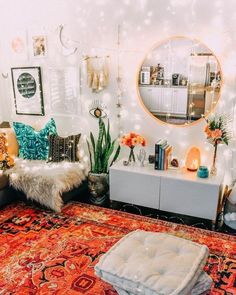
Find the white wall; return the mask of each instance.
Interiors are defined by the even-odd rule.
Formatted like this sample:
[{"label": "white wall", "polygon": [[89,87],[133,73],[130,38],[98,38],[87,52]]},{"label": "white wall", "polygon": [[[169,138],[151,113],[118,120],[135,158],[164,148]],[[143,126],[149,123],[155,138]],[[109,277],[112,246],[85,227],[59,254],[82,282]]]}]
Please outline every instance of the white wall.
[{"label": "white wall", "polygon": [[[108,107],[109,116],[113,126],[114,134],[117,134],[116,100],[117,90],[116,78],[117,68],[117,25],[121,24],[121,69],[123,81],[123,96],[122,125],[125,133],[135,129],[148,139],[148,151],[153,153],[153,143],[161,137],[166,137],[175,149],[175,154],[183,158],[188,148],[193,144],[201,147],[203,154],[203,163],[207,164],[211,161],[212,147],[205,140],[203,130],[204,122],[188,127],[176,127],[160,124],[147,114],[139,102],[136,86],[136,78],[140,64],[150,48],[161,40],[174,35],[182,35],[199,39],[213,51],[219,59],[223,70],[224,80],[222,95],[216,111],[231,114],[233,104],[235,100],[236,55],[235,51],[236,45],[235,23],[236,19],[236,2],[232,0],[218,0],[214,1],[196,0],[82,0],[24,0],[18,1],[10,0],[6,1],[0,0],[0,25],[1,35],[0,73],[10,73],[9,68],[16,66],[25,66],[38,65],[42,67],[46,118],[41,118],[30,116],[24,117],[15,115],[12,101],[11,80],[3,79],[0,75],[0,98],[1,102],[0,115],[5,119],[26,121],[31,123],[41,119],[45,121],[51,116],[48,73],[50,67],[63,67],[67,65],[74,65],[79,68],[81,64],[82,56],[86,54],[110,54],[110,86],[100,94],[92,94],[85,86],[84,76],[82,74],[82,81],[81,112],[76,117],[70,118],[61,116],[56,118],[61,135],[80,130],[85,134],[96,126],[96,120],[89,116],[87,108],[92,99],[99,97]],[[6,45],[10,38],[20,30],[27,31],[44,26],[48,39],[48,57],[40,60],[29,58],[21,60],[15,59],[10,55]],[[66,33],[74,40],[79,49],[77,54],[66,58],[60,54],[56,29],[61,24],[66,24]],[[221,147],[219,152],[227,157],[226,147]]]}]

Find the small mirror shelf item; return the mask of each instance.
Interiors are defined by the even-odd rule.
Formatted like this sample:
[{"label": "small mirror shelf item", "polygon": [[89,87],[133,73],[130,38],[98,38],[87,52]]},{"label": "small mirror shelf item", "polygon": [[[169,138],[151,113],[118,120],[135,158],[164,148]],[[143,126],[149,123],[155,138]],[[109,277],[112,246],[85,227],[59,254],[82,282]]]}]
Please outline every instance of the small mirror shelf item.
[{"label": "small mirror shelf item", "polygon": [[183,37],[175,37],[167,40],[156,47],[148,53],[139,70],[138,85],[138,92],[143,105],[151,115],[165,123],[176,125],[188,125],[198,120],[204,116],[208,116],[214,109],[220,97],[220,92],[222,85],[222,74],[220,65],[214,53],[206,46],[202,43],[196,40]]},{"label": "small mirror shelf item", "polygon": [[23,67],[19,68],[12,68],[11,71],[12,77],[13,89],[15,104],[16,114],[21,115],[39,115],[43,116],[44,114],[43,94],[42,89],[42,85],[41,72],[40,67]]}]

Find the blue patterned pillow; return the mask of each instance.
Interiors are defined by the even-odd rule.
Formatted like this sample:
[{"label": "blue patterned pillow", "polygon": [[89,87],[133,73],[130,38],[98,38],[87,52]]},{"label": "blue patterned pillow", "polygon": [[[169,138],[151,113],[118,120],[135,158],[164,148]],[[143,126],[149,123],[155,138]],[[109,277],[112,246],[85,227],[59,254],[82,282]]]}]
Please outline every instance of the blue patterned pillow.
[{"label": "blue patterned pillow", "polygon": [[24,159],[37,160],[47,160],[48,156],[49,147],[49,143],[48,136],[50,135],[57,134],[56,125],[54,119],[51,119],[45,126],[44,128],[39,131],[35,131],[31,126],[21,123],[17,122],[13,122],[13,125],[19,145],[19,157]]}]

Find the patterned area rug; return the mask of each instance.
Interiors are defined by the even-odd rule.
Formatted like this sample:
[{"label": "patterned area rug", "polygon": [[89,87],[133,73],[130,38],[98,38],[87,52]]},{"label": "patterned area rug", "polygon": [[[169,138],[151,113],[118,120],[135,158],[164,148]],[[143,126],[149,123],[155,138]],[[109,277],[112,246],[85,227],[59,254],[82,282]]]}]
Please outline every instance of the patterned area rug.
[{"label": "patterned area rug", "polygon": [[23,295],[30,294],[64,294],[113,295],[117,294],[111,286],[103,282],[94,275],[94,267],[100,256],[122,237],[131,231],[138,229],[160,232],[165,232],[203,244],[207,245],[211,252],[205,270],[215,280],[210,294],[236,294],[236,241],[235,237],[186,226],[125,213],[78,203],[71,203],[65,206],[61,214],[57,214],[20,203],[11,205],[0,211],[0,295],[11,294]]}]

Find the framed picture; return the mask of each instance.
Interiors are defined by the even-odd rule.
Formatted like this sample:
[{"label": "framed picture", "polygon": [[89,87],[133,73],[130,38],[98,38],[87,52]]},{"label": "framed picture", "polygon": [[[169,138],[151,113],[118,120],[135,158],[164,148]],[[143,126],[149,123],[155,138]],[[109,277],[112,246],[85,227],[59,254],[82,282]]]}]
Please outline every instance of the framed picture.
[{"label": "framed picture", "polygon": [[11,68],[12,79],[14,99],[15,103],[16,114],[21,115],[35,115],[44,116],[44,112],[43,93],[42,86],[41,71],[40,67],[23,67],[19,68]]},{"label": "framed picture", "polygon": [[33,52],[32,50],[33,57],[45,57],[47,54],[47,47],[46,36],[44,35],[33,35],[31,36],[32,48]]},{"label": "framed picture", "polygon": [[77,115],[79,111],[79,98],[80,100],[79,91],[80,84],[79,81],[79,72],[77,68],[73,66],[69,66],[62,68],[54,68],[49,70],[50,91],[51,111],[53,115],[61,115],[66,116]]}]

